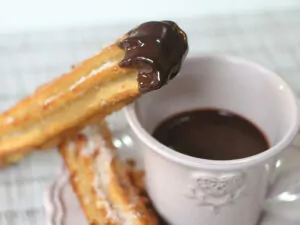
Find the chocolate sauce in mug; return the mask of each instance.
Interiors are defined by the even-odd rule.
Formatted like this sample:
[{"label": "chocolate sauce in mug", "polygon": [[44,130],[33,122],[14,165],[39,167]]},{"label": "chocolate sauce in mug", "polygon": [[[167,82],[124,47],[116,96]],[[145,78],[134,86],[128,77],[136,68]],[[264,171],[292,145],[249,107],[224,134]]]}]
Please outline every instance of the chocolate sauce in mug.
[{"label": "chocolate sauce in mug", "polygon": [[207,109],[203,110],[198,110],[183,112],[166,119],[157,126],[152,135],[161,143],[181,153],[194,157],[213,160],[230,160],[244,158],[258,154],[268,149],[269,145],[267,140],[262,132],[251,122],[233,113],[216,109]]}]

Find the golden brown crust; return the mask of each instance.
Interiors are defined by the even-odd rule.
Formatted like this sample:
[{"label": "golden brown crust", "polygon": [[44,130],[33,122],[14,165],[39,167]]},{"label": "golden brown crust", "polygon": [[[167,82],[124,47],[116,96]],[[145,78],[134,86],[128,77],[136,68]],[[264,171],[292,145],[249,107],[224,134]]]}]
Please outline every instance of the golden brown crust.
[{"label": "golden brown crust", "polygon": [[105,218],[108,213],[106,208],[101,206],[97,207],[97,201],[102,201],[102,199],[98,199],[92,185],[93,179],[91,172],[89,173],[90,167],[86,166],[90,163],[89,159],[85,159],[82,157],[80,157],[80,150],[86,142],[86,138],[80,134],[76,138],[75,149],[71,150],[67,142],[60,147],[60,151],[63,157],[69,171],[71,175],[70,180],[72,187],[78,198],[81,206],[90,224],[100,225],[105,224],[117,225],[117,223]]},{"label": "golden brown crust", "polygon": [[142,181],[142,172],[135,173],[136,170],[131,166],[130,167],[120,161],[112,144],[111,139],[111,134],[104,123],[100,126],[93,125],[88,136],[84,134],[79,134],[75,139],[66,141],[60,148],[60,151],[72,176],[71,183],[90,224],[100,225],[105,224],[116,224],[121,225],[125,224],[140,225],[158,225],[157,218],[149,206],[149,201],[145,195],[145,190],[140,189]]},{"label": "golden brown crust", "polygon": [[108,114],[121,108],[132,101],[139,96],[138,84],[136,79],[138,71],[134,69],[120,68],[118,64],[124,56],[124,51],[114,43],[95,56],[83,62],[74,68],[71,72],[60,77],[37,89],[34,94],[26,98],[4,113],[0,114],[0,165],[11,162],[16,161],[24,155],[34,149],[48,148],[57,144],[67,136],[75,133],[90,122],[96,115],[98,119],[102,119]]}]

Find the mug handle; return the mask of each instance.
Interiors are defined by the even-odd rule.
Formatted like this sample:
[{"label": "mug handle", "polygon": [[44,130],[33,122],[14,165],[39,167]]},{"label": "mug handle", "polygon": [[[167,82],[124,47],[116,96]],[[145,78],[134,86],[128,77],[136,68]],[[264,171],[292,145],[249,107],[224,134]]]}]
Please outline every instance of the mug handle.
[{"label": "mug handle", "polygon": [[[273,186],[270,197],[266,201],[264,207],[265,211],[277,217],[288,220],[292,222],[296,222],[298,224],[300,221],[300,212],[299,214],[300,206],[300,134],[298,130],[298,135],[293,143],[287,151],[289,153],[283,156],[283,160],[277,161],[276,167],[282,167],[282,171],[279,173],[275,183]],[[300,101],[298,98],[298,106],[300,112]],[[288,163],[286,164],[284,163],[285,159]]]}]

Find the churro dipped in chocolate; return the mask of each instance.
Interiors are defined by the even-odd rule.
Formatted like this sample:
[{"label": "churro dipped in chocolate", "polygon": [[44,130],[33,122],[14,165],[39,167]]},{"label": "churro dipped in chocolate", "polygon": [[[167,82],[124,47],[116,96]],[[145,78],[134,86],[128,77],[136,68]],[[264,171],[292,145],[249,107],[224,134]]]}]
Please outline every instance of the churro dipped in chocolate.
[{"label": "churro dipped in chocolate", "polygon": [[18,103],[10,109],[0,115],[0,165],[17,161],[25,154],[35,149],[47,148],[58,144],[67,136],[74,134],[95,119],[101,120],[107,115],[133,101],[142,93],[154,90],[163,86],[179,72],[181,64],[185,57],[188,47],[186,34],[173,22],[168,21],[144,23],[135,28],[111,45],[105,48],[98,54],[80,63],[70,72],[40,87],[31,95]]}]

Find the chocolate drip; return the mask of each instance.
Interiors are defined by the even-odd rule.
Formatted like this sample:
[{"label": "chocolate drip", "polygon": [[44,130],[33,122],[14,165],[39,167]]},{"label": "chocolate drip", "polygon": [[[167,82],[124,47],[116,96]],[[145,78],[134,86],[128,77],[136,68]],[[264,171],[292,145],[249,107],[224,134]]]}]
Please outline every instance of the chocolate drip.
[{"label": "chocolate drip", "polygon": [[159,88],[164,85],[178,73],[181,67],[182,62],[184,59],[188,50],[187,36],[178,26],[177,24],[171,21],[164,21],[160,22],[150,22],[144,23],[129,32],[127,37],[118,43],[120,47],[126,51],[124,59],[119,64],[120,67],[134,67],[139,70],[138,79],[139,88],[140,92],[148,92]]}]

